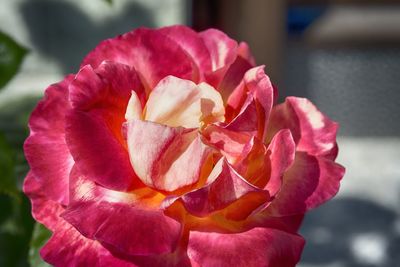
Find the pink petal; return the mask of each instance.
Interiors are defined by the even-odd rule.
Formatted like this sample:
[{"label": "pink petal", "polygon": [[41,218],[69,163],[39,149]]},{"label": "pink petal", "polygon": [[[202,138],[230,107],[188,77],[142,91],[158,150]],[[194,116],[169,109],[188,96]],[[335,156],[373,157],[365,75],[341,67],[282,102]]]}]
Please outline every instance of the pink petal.
[{"label": "pink petal", "polygon": [[[49,229],[53,231],[60,220],[59,215],[65,210],[59,203],[48,198],[48,192],[43,188],[45,188],[40,182],[33,174],[31,170],[27,175],[24,181],[23,188],[24,193],[28,196],[31,202],[32,210],[32,215],[35,220],[45,225]],[[65,188],[65,191],[68,191],[68,188]]]},{"label": "pink petal", "polygon": [[273,103],[273,87],[268,77],[264,72],[264,67],[260,66],[251,69],[247,71],[241,84],[236,88],[227,101],[226,116],[227,121],[231,121],[225,128],[235,131],[242,131],[247,132],[253,135],[257,132],[257,137],[263,140],[266,133],[267,122]]},{"label": "pink petal", "polygon": [[203,39],[204,43],[208,50],[211,57],[211,61],[212,71],[215,71],[231,64],[235,60],[237,51],[237,44],[235,40],[230,39],[227,35],[220,31],[215,29],[209,29],[199,33],[199,36]]},{"label": "pink petal", "polygon": [[285,174],[283,179],[283,183],[279,192],[266,210],[270,214],[274,216],[284,216],[304,213],[308,210],[316,207],[333,197],[339,189],[340,181],[344,174],[344,168],[331,160],[325,158],[312,156],[302,152],[297,152],[294,163]]},{"label": "pink petal", "polygon": [[147,91],[151,91],[161,79],[169,75],[191,80],[196,75],[192,66],[192,60],[178,44],[160,31],[143,28],[139,28],[131,32],[117,37],[113,39],[109,39],[102,42],[85,58],[81,66],[88,64],[96,67],[105,60],[109,60],[133,66],[139,73],[145,84]]},{"label": "pink petal", "polygon": [[52,85],[46,89],[45,97],[37,106],[31,116],[29,121],[30,135],[25,142],[24,147],[25,155],[33,173],[40,182],[46,192],[47,198],[63,204],[68,204],[68,177],[71,169],[74,162],[71,156],[65,140],[65,114],[70,108],[68,101],[68,87],[73,77],[68,75],[62,82]]},{"label": "pink petal", "polygon": [[83,67],[70,86],[70,98],[73,108],[67,115],[66,137],[69,148],[79,169],[89,178],[111,189],[127,191],[135,185],[141,186],[131,167],[124,137],[121,132],[121,128],[124,121],[125,112],[132,89],[136,89],[138,94],[143,94],[139,80],[134,70],[125,65],[112,63],[104,63],[95,71],[89,66]]},{"label": "pink petal", "polygon": [[107,189],[95,184],[80,176],[79,171],[75,171],[71,179],[76,185],[72,188],[74,202],[68,206],[65,212],[61,215],[65,220],[71,224],[83,235],[88,238],[100,241],[104,244],[110,246],[123,254],[140,255],[149,255],[173,252],[177,246],[179,241],[182,229],[180,223],[164,215],[163,212],[156,207],[152,207],[152,201],[157,203],[158,193],[146,188],[145,192],[139,190],[128,193],[123,193]]},{"label": "pink petal", "polygon": [[[231,204],[242,199],[246,206],[241,206],[240,211],[240,216],[245,217],[256,207],[267,201],[269,197],[268,192],[259,189],[251,185],[245,180],[223,159],[221,159],[214,168],[208,179],[208,185],[197,190],[188,193],[182,196],[178,201],[182,201],[187,210],[194,215],[201,217],[206,216],[215,211],[221,210],[228,207]],[[235,214],[226,214],[227,217],[238,217],[236,211]]]},{"label": "pink petal", "polygon": [[211,154],[212,150],[201,142],[196,130],[170,127],[146,121],[134,120],[127,123],[127,138],[131,163],[136,173],[145,184],[160,190],[171,191],[196,183],[202,175],[203,165]]},{"label": "pink petal", "polygon": [[288,216],[274,217],[264,211],[260,212],[255,212],[248,217],[245,228],[250,229],[256,227],[272,228],[275,229],[290,233],[297,234],[304,218],[304,214],[294,215]]},{"label": "pink petal", "polygon": [[205,74],[206,82],[213,86],[214,88],[218,88],[225,74],[230,66],[235,60],[237,56],[237,43],[222,32],[215,29],[209,29],[198,34],[202,39],[209,52],[210,57],[211,61],[211,71]]},{"label": "pink petal", "polygon": [[250,49],[247,43],[245,42],[240,42],[238,48],[238,55],[250,63],[250,65],[255,66],[256,66],[256,64],[255,59],[251,53]]},{"label": "pink petal", "polygon": [[204,267],[213,267],[213,266],[226,267],[235,266],[240,267],[255,266],[278,267],[294,267],[299,260],[304,244],[304,240],[300,236],[273,229],[265,228],[255,228],[246,232],[231,234],[200,232],[191,231],[190,235],[188,249],[188,256],[198,265]]},{"label": "pink petal", "polygon": [[241,155],[235,160],[233,165],[235,169],[239,173],[249,182],[259,188],[264,188],[270,177],[271,171],[271,165],[269,156],[270,156],[264,143],[259,139],[253,136],[251,137],[242,151]]},{"label": "pink petal", "polygon": [[192,58],[203,75],[206,73],[211,71],[211,61],[209,52],[206,46],[203,41],[197,33],[188,27],[181,25],[173,25],[175,26],[170,26],[159,29],[160,32],[166,35],[180,45]]},{"label": "pink petal", "polygon": [[292,163],[295,155],[295,145],[289,130],[285,129],[278,132],[267,148],[261,140],[255,137],[251,138],[242,151],[242,153],[236,160],[234,166],[237,171],[250,183],[260,188],[268,190],[271,196],[274,196],[280,187],[283,174]]},{"label": "pink petal", "polygon": [[221,94],[225,103],[228,99],[228,98],[234,90],[238,87],[242,80],[246,72],[254,66],[246,60],[240,56],[238,56],[235,60],[229,67],[226,72],[222,80],[218,85],[217,87],[216,87]]},{"label": "pink petal", "polygon": [[156,255],[148,255],[142,256],[136,255],[132,256],[132,255],[121,254],[111,249],[114,255],[117,255],[122,258],[128,260],[133,263],[139,266],[148,267],[146,266],[153,267],[193,267],[190,262],[190,260],[186,254],[186,252],[184,249],[178,250],[172,253]]},{"label": "pink petal", "polygon": [[205,137],[207,141],[207,144],[219,150],[222,154],[222,155],[226,157],[229,162],[233,164],[242,154],[245,147],[250,140],[249,136],[240,132],[232,131],[227,129],[223,126],[214,124],[210,124],[202,132],[203,137]]},{"label": "pink petal", "polygon": [[[264,127],[264,122],[265,120],[264,116],[260,118],[257,109],[257,102],[252,95],[248,95],[248,96],[241,109],[237,116],[229,123],[224,127],[228,130],[236,132],[241,132],[253,136],[261,137],[263,133],[260,126]],[[261,120],[261,122],[258,121]]]},{"label": "pink petal", "polygon": [[285,129],[278,132],[274,137],[269,145],[267,150],[269,155],[271,166],[271,172],[270,177],[265,189],[269,191],[270,195],[273,196],[278,192],[281,186],[282,182],[282,178],[285,172],[292,164],[295,158],[295,149],[296,149],[294,141],[290,131]]},{"label": "pink petal", "polygon": [[65,222],[59,223],[52,236],[40,252],[41,257],[48,263],[56,267],[62,267],[67,266],[71,267],[90,266],[109,267],[107,266],[124,267],[135,267],[136,265],[118,258],[114,256],[97,241],[88,239],[83,236],[73,227]]},{"label": "pink petal", "polygon": [[338,125],[337,123],[332,121],[318,110],[309,100],[302,98],[288,97],[285,102],[273,108],[270,120],[267,139],[270,140],[275,133],[281,129],[290,129],[297,146],[297,151],[303,151],[316,156],[323,156],[331,159],[335,159],[337,154],[336,136]]}]

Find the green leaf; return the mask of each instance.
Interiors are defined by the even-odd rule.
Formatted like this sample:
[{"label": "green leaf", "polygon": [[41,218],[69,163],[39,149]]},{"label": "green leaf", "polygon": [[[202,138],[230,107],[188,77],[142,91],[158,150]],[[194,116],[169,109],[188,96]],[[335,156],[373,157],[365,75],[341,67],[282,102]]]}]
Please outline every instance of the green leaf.
[{"label": "green leaf", "polygon": [[114,0],[103,0],[106,2],[110,5],[112,5],[113,1]]},{"label": "green leaf", "polygon": [[43,224],[36,223],[34,227],[34,228],[30,245],[29,256],[29,262],[32,267],[46,267],[50,266],[42,260],[39,254],[39,251],[41,248],[51,236],[51,232],[42,225]]},{"label": "green leaf", "polygon": [[4,135],[0,131],[0,193],[5,193],[14,196],[18,196],[18,189],[15,177],[15,156],[14,152],[8,143]]},{"label": "green leaf", "polygon": [[30,201],[20,192],[17,199],[8,195],[0,194],[0,266],[15,267],[29,267],[28,260],[29,243],[33,227],[33,220],[30,214]]},{"label": "green leaf", "polygon": [[4,87],[7,83],[17,72],[23,59],[28,50],[21,46],[8,36],[0,31],[0,88]]}]

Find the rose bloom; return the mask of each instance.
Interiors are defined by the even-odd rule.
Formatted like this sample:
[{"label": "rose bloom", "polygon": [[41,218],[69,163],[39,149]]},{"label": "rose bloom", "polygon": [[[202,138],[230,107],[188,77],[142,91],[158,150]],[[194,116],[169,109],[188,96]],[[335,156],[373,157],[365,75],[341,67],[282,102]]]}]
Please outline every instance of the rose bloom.
[{"label": "rose bloom", "polygon": [[185,26],[173,26],[157,29],[141,28],[101,43],[84,59],[79,72],[47,88],[44,98],[32,113],[29,123],[30,135],[23,146],[31,169],[25,180],[24,191],[31,200],[33,217],[52,231],[52,235],[40,252],[41,257],[50,264],[57,266],[262,266],[282,267],[293,266],[299,261],[305,240],[297,233],[305,213],[333,197],[337,192],[345,169],[334,162],[337,155],[336,134],[338,125],[325,116],[308,99],[288,97],[284,103],[276,104],[277,93],[262,66],[256,66],[246,43],[238,43],[220,31],[211,29],[198,33]]}]

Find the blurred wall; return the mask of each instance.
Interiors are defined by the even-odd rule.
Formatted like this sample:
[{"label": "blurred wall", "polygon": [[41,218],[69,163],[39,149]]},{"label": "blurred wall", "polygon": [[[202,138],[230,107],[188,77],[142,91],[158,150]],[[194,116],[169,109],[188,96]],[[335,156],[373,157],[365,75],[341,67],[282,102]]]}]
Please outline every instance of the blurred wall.
[{"label": "blurred wall", "polygon": [[340,134],[346,136],[400,136],[400,63],[400,2],[391,0],[374,1],[340,0],[321,1],[313,0],[270,1],[256,0],[245,1],[211,0],[193,0],[193,25],[198,31],[210,27],[215,27],[224,31],[237,40],[248,42],[258,64],[265,64],[267,73],[278,87],[281,101],[287,96],[291,95],[310,98],[322,111],[341,124]]},{"label": "blurred wall", "polygon": [[155,27],[186,23],[188,19],[188,2],[183,0],[116,0],[110,5],[104,0],[81,1],[77,0],[0,0],[0,30],[8,34],[30,50],[19,73],[0,94],[0,104],[25,94],[40,93],[50,84],[58,81],[67,73],[76,72],[83,57],[102,40],[124,33],[140,26]]},{"label": "blurred wall", "polygon": [[286,35],[286,6],[285,1],[277,0],[237,0],[233,1],[225,0],[193,0],[193,25],[196,30],[203,30],[210,27],[221,29],[233,38],[239,41],[244,41],[248,43],[258,64],[262,64],[266,65],[266,70],[275,84],[280,85],[283,65],[282,56],[284,52],[283,47]]}]

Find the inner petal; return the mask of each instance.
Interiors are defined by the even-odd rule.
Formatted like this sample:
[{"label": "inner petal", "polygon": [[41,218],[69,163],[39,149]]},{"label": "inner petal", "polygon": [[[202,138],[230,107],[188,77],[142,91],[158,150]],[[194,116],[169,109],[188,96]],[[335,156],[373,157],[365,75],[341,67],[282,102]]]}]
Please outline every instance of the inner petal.
[{"label": "inner petal", "polygon": [[145,108],[144,119],[150,121],[173,127],[197,128],[201,125],[224,120],[224,115],[225,111],[221,95],[212,87],[205,83],[197,85],[191,81],[178,78],[172,76],[168,76],[159,82],[150,95]]}]

